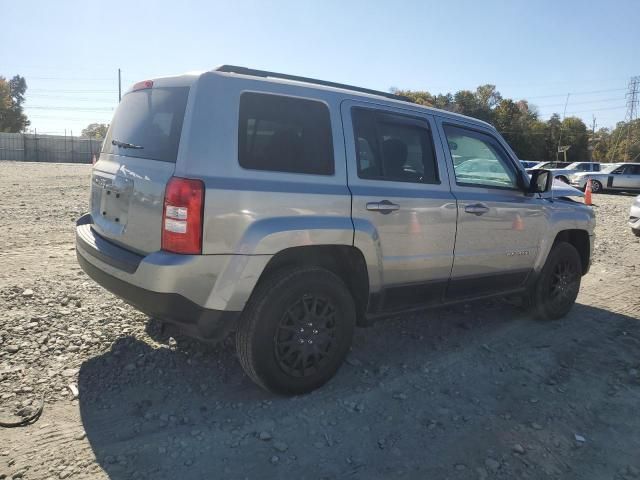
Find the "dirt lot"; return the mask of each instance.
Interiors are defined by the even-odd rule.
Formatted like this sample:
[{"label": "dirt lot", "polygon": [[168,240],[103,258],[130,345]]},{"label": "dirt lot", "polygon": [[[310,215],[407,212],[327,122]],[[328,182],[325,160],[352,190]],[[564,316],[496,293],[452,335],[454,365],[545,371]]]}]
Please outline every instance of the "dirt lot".
[{"label": "dirt lot", "polygon": [[358,332],[349,361],[326,387],[305,397],[281,398],[261,391],[243,375],[230,342],[215,347],[201,345],[183,338],[171,339],[156,324],[92,283],[75,262],[73,220],[87,209],[89,166],[54,164],[23,164],[0,162],[1,221],[0,256],[0,420],[9,421],[36,408],[42,395],[45,409],[37,423],[21,428],[0,428],[0,478],[82,478],[145,479],[258,478],[348,478],[471,479],[502,478],[615,479],[640,478],[640,243],[625,224],[632,197],[623,195],[595,195],[598,220],[595,260],[589,275],[585,277],[577,305],[566,319],[551,323],[538,322],[502,301],[481,302],[390,319]]}]

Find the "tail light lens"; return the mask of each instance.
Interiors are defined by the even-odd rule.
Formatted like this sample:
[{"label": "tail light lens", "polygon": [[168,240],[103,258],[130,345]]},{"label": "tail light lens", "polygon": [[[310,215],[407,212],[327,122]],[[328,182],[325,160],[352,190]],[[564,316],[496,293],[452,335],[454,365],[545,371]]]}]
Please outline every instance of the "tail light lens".
[{"label": "tail light lens", "polygon": [[166,186],[163,213],[162,240],[162,250],[182,254],[202,254],[202,232],[204,197],[204,184],[200,180],[172,177]]},{"label": "tail light lens", "polygon": [[153,86],[153,81],[149,80],[145,80],[145,81],[138,82],[133,85],[132,90],[132,91],[136,91],[138,90],[152,88]]}]

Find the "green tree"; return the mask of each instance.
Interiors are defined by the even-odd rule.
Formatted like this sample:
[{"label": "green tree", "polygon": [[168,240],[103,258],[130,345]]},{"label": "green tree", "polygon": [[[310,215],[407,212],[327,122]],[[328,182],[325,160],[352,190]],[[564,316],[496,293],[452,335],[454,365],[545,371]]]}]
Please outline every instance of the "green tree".
[{"label": "green tree", "polygon": [[418,91],[404,90],[392,89],[392,93],[401,96],[406,97],[410,101],[417,104],[425,106],[431,107],[435,106],[435,99],[429,92],[425,91]]},{"label": "green tree", "polygon": [[562,128],[562,123],[559,114],[553,114],[550,119],[545,122],[545,128],[544,157],[540,161],[554,161],[557,157],[558,145],[560,140],[560,136]]},{"label": "green tree", "polygon": [[479,104],[485,108],[492,109],[498,105],[502,99],[501,95],[496,89],[496,85],[487,84],[477,87],[475,95],[478,100]]},{"label": "green tree", "polygon": [[0,76],[0,131],[14,133],[24,131],[30,123],[23,111],[22,105],[25,99],[25,95],[27,88],[26,80],[22,77],[18,75],[7,81],[5,77]]},{"label": "green tree", "polygon": [[601,130],[598,133],[597,138],[600,137],[597,144],[594,153],[594,158],[597,153],[599,161],[620,162],[640,161],[640,119],[637,119],[632,122],[619,122],[613,130],[604,132],[600,136]]},{"label": "green tree", "polygon": [[602,161],[604,156],[631,159],[640,154],[640,120],[637,126],[633,125],[630,136],[627,124],[621,124],[612,132],[603,132],[601,140],[590,139],[591,134],[582,120],[575,117],[569,117],[562,120],[556,113],[546,122],[539,120],[537,110],[526,101],[503,98],[494,85],[488,84],[477,87],[476,91],[462,90],[452,93],[434,95],[427,91],[393,90],[397,94],[403,95],[411,101],[419,104],[464,114],[493,124],[505,138],[519,158],[537,161],[563,160],[565,155],[558,155],[558,145],[570,145],[567,155],[567,161],[585,161],[589,159],[589,145],[595,145],[593,159]]},{"label": "green tree", "polygon": [[608,155],[610,147],[611,139],[611,131],[607,128],[600,128],[591,138],[592,144],[594,148],[593,151],[593,160],[599,162],[606,162],[610,161]]},{"label": "green tree", "polygon": [[[587,128],[583,121],[576,117],[567,117],[562,121],[561,128],[561,133],[560,144],[571,147],[567,152],[566,158],[568,162],[585,161],[589,159],[589,153],[588,149],[589,143],[589,137]],[[561,160],[564,159],[564,154],[559,154],[558,158]]]},{"label": "green tree", "polygon": [[12,104],[11,100],[9,84],[4,78],[0,77],[0,131],[6,131],[3,127],[6,119],[10,110]]},{"label": "green tree", "polygon": [[93,123],[88,125],[85,129],[82,130],[81,135],[83,137],[93,138],[100,139],[104,139],[106,135],[108,129],[108,125],[100,123]]},{"label": "green tree", "polygon": [[494,125],[506,139],[519,158],[529,160],[539,160],[544,157],[545,149],[544,139],[545,135],[545,130],[544,123],[538,120],[538,116],[536,111],[530,108],[529,103],[523,100],[516,102],[509,99],[501,99],[496,107],[493,111]]},{"label": "green tree", "polygon": [[453,111],[455,106],[454,102],[453,95],[449,93],[445,94],[439,94],[434,97],[434,107],[445,110]]}]

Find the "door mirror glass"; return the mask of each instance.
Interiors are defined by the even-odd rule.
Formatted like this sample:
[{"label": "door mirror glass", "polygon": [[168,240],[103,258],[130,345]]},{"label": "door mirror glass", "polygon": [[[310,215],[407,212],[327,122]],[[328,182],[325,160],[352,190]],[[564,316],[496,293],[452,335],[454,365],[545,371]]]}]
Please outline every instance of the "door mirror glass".
[{"label": "door mirror glass", "polygon": [[548,170],[534,170],[531,177],[528,192],[531,193],[541,193],[548,192],[552,187],[553,177],[552,173]]}]

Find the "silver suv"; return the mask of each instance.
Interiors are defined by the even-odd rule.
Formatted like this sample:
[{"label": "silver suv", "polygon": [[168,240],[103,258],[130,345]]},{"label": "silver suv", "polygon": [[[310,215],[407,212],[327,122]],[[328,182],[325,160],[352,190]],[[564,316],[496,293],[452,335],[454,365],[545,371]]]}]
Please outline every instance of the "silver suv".
[{"label": "silver suv", "polygon": [[138,82],[121,100],[92,173],[91,212],[78,219],[76,231],[78,261],[86,273],[100,284],[150,316],[179,325],[186,334],[213,342],[234,331],[238,355],[246,373],[264,389],[295,395],[316,389],[335,374],[350,349],[354,327],[398,311],[506,294],[522,294],[542,318],[558,318],[570,311],[590,262],[595,220],[591,208],[551,193],[552,174],[540,169],[529,178],[514,153],[492,126],[478,120],[413,104],[393,95],[340,84],[225,65],[213,71]]}]

